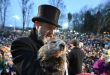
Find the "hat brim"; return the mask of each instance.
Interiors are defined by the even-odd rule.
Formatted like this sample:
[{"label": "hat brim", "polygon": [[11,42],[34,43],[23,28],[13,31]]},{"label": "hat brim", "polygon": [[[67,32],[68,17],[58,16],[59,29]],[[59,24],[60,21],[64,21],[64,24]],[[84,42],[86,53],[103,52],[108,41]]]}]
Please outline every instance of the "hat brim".
[{"label": "hat brim", "polygon": [[44,22],[48,23],[57,27],[62,27],[60,25],[53,23],[45,18],[41,17],[38,17],[36,16],[32,18],[32,22],[39,21],[40,22]]}]

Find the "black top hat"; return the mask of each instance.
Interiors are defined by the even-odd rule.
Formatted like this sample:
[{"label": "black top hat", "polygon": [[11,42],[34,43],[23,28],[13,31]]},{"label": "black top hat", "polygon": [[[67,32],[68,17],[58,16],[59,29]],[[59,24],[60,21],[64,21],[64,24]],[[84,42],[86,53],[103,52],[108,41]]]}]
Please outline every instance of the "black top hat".
[{"label": "black top hat", "polygon": [[43,22],[49,23],[58,27],[62,27],[59,25],[58,26],[58,21],[60,13],[60,10],[57,8],[53,6],[49,5],[40,5],[38,8],[38,15],[32,18],[32,22],[38,21]]}]

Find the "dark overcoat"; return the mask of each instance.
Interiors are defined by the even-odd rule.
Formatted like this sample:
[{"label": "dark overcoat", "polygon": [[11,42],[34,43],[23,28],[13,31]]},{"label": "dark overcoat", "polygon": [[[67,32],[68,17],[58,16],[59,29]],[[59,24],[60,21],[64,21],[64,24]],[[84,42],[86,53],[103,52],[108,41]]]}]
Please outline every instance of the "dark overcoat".
[{"label": "dark overcoat", "polygon": [[80,48],[76,47],[72,49],[71,50],[71,51],[68,55],[68,63],[69,61],[68,71],[69,75],[75,75],[81,73],[82,68],[81,70],[82,66],[82,64],[84,56],[85,56],[84,53]]},{"label": "dark overcoat", "polygon": [[42,71],[42,67],[41,69],[40,64],[38,60],[37,59],[37,52],[42,45],[43,47],[43,42],[39,40],[35,30],[35,28],[31,33],[29,37],[24,37],[17,39],[14,41],[13,42],[11,47],[11,51],[13,59],[15,70],[16,68],[17,75],[47,75]]}]

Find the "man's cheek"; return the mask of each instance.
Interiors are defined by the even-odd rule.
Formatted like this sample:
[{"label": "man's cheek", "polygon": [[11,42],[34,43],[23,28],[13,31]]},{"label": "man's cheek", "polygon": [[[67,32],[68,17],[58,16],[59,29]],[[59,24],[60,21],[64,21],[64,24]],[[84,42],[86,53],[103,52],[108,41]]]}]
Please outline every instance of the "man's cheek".
[{"label": "man's cheek", "polygon": [[40,33],[41,35],[45,35],[46,31],[45,30],[41,30]]}]

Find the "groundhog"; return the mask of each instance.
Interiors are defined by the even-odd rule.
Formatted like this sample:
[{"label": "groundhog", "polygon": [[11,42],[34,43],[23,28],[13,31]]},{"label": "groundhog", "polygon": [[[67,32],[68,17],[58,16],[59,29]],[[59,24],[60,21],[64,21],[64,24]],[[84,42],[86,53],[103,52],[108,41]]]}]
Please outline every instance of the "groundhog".
[{"label": "groundhog", "polygon": [[38,58],[40,62],[40,64],[42,68],[45,73],[45,75],[64,75],[65,71],[66,56],[66,49],[65,42],[60,39],[53,39],[48,42],[48,43],[41,47],[39,51],[38,52]]}]

